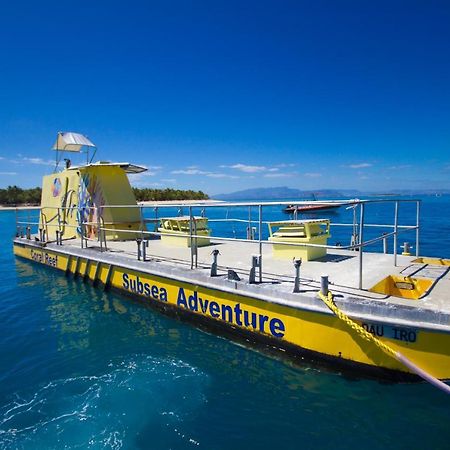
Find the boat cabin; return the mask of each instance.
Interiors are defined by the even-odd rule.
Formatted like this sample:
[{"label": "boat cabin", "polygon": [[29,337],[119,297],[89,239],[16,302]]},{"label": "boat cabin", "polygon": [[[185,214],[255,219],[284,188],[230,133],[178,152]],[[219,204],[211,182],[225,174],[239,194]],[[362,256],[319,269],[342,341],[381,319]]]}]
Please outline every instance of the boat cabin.
[{"label": "boat cabin", "polygon": [[[128,163],[92,162],[95,151],[90,155],[90,151],[97,147],[86,137],[76,132],[59,133],[53,148],[57,153],[54,173],[43,177],[41,204],[42,205],[39,223],[39,227],[49,240],[55,240],[59,236],[65,239],[69,239],[83,236],[87,239],[97,239],[97,231],[100,225],[108,239],[117,240],[123,240],[133,238],[137,231],[143,231],[144,227],[136,200],[128,179],[127,174],[145,172],[146,168]],[[67,153],[87,154],[86,164],[74,165],[68,158],[63,169],[58,172],[58,167],[63,155]]]}]

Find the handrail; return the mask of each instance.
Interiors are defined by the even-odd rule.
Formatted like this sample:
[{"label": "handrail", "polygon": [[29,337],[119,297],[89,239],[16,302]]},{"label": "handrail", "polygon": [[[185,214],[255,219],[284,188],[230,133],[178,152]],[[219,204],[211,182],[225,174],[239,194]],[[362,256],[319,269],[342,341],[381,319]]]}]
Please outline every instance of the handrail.
[{"label": "handrail", "polygon": [[[394,231],[358,244],[348,245],[327,245],[307,243],[296,243],[285,241],[277,241],[276,244],[281,244],[290,246],[311,247],[345,250],[351,250],[367,246],[385,239],[394,235]],[[162,232],[134,230],[113,228],[101,227],[99,229],[103,231],[129,233],[132,234],[157,235],[164,235],[171,236],[171,234]],[[255,243],[256,241],[251,239],[237,238],[230,238],[219,236],[211,236],[210,234],[209,238],[217,240],[243,242]],[[398,234],[408,231],[415,230],[417,226],[399,226]],[[18,221],[17,224],[30,225],[39,225],[39,222],[30,222]],[[179,233],[178,235],[182,237],[190,237],[190,233]],[[273,245],[274,242],[263,240],[263,245]],[[97,222],[83,222],[83,225],[97,225]],[[47,227],[59,227],[59,224],[46,224]],[[79,228],[75,225],[65,224],[66,227],[71,228]],[[197,235],[193,234],[192,236],[196,238],[204,238],[204,235]]]},{"label": "handrail", "polygon": [[44,241],[47,241],[48,237],[48,230],[46,214],[41,210],[40,212],[42,219],[42,223],[44,227],[45,237]]},{"label": "handrail", "polygon": [[[96,227],[98,240],[102,251],[107,249],[108,233],[120,233],[135,238],[139,235],[142,240],[147,236],[158,236],[171,235],[160,231],[146,231],[145,223],[158,222],[162,217],[157,212],[165,208],[171,210],[178,209],[178,213],[187,206],[189,210],[189,233],[179,233],[179,237],[189,237],[191,257],[191,268],[197,267],[197,240],[205,237],[197,234],[193,212],[194,208],[201,208],[201,216],[205,217],[205,208],[226,208],[226,218],[208,218],[209,223],[238,223],[247,224],[247,239],[234,237],[214,236],[208,236],[214,240],[220,242],[246,242],[258,245],[258,256],[259,278],[262,282],[262,251],[264,245],[272,245],[276,243],[263,239],[262,226],[275,222],[263,220],[263,208],[268,206],[317,204],[324,205],[330,204],[349,205],[354,211],[354,223],[330,223],[330,227],[353,227],[352,241],[350,245],[333,245],[283,241],[277,240],[276,244],[281,244],[294,247],[310,247],[339,250],[359,250],[359,280],[358,287],[362,290],[363,282],[363,255],[365,248],[382,241],[386,244],[388,238],[393,237],[394,241],[394,265],[397,265],[398,234],[416,230],[416,256],[419,252],[420,206],[421,201],[417,199],[384,199],[363,200],[357,199],[309,201],[234,202],[200,203],[182,203],[184,202],[123,205],[108,205],[85,207],[89,211],[94,210],[97,222],[87,220],[74,226],[58,219],[59,224],[49,224],[43,211],[56,209],[58,218],[65,209],[73,210],[75,206],[42,206],[40,212],[41,222],[45,227],[45,232],[48,238],[48,228],[52,226],[74,228],[89,226]],[[365,223],[365,210],[368,205],[381,203],[395,204],[394,224]],[[103,214],[108,208],[139,208],[140,220],[128,222],[123,220],[119,222],[112,220],[105,222]],[[399,225],[399,205],[404,203],[416,203],[416,220],[414,225]],[[237,208],[248,207],[248,219],[242,219],[238,217],[229,217],[229,208]],[[364,230],[369,228],[391,230],[364,242]],[[139,229],[125,229],[116,226],[129,223],[139,224]],[[155,217],[150,219],[144,217],[144,212],[147,208],[153,210]],[[37,225],[37,222],[26,222],[15,219],[17,225],[25,224]],[[253,225],[258,233],[257,239],[248,231]],[[251,210],[252,206],[257,206],[256,217],[252,217]],[[359,221],[356,215],[356,207],[359,207]],[[301,223],[294,214],[294,219],[285,221],[290,222],[295,220]],[[86,234],[82,239],[88,240]],[[383,252],[387,253],[385,244]],[[170,212],[169,216],[177,217]],[[244,212],[238,209],[238,214]]]},{"label": "handrail", "polygon": [[[345,246],[327,245],[307,243],[297,243],[277,240],[276,243],[268,240],[262,240],[263,245],[268,245],[281,244],[294,247],[310,247],[343,250],[353,250],[368,246],[394,235],[394,232],[392,232],[361,243]],[[169,233],[150,231],[131,230],[112,228],[102,228],[100,230],[112,232],[118,232],[134,234],[138,234],[162,236],[173,236],[173,234]],[[220,241],[240,242],[257,243],[260,241],[255,240],[240,238],[229,238],[221,236],[217,236],[209,235],[208,238]],[[183,237],[203,238],[206,236],[187,233],[180,233],[176,236]],[[398,234],[416,229],[416,226],[410,226],[398,231]]]},{"label": "handrail", "polygon": [[[253,202],[230,202],[220,201],[208,203],[185,203],[181,202],[177,203],[154,203],[148,204],[140,203],[125,205],[102,205],[102,208],[156,208],[168,208],[187,207],[191,206],[193,208],[222,208],[246,206],[270,206],[291,205],[295,204],[296,206],[317,204],[321,205],[336,204],[344,206],[352,206],[361,204],[380,203],[396,203],[394,202],[409,203],[420,202],[420,199],[401,199],[393,198],[391,199],[351,199],[337,200],[285,201]],[[58,207],[41,205],[41,208],[52,208],[56,209]],[[70,209],[74,207],[68,206],[64,207],[60,206],[59,209]],[[94,206],[90,208],[95,208]]]},{"label": "handrail", "polygon": [[[249,223],[249,220],[239,219],[208,219],[208,223],[223,222],[230,222],[245,223]],[[370,227],[379,228],[394,228],[394,225],[374,224],[364,224],[365,227],[372,228]],[[353,224],[331,222],[329,226],[335,226],[352,227]],[[398,229],[416,229],[417,226],[411,225],[398,225]],[[39,225],[39,222],[21,221],[16,221],[17,224]],[[140,221],[131,221],[126,222],[104,222],[105,224],[109,224],[140,223]],[[150,223],[159,222],[160,219],[150,219],[144,219],[144,221]],[[96,225],[96,222],[84,222],[84,224],[89,225]],[[272,221],[262,221],[263,224],[267,225],[268,223],[272,223]],[[48,224],[48,226],[58,226],[53,224]],[[257,223],[256,221],[252,221],[252,223]],[[65,224],[66,227],[71,225]],[[119,232],[121,230],[115,229]]]}]

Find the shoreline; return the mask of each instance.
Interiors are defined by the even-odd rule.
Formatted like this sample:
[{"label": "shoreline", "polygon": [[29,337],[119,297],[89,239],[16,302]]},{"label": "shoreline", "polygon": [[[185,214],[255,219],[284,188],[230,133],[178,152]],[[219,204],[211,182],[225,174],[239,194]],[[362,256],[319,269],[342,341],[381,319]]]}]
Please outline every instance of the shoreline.
[{"label": "shoreline", "polygon": [[26,205],[23,205],[19,206],[0,206],[0,211],[5,211],[16,210],[36,210],[40,209],[40,206],[32,206]]},{"label": "shoreline", "polygon": [[225,201],[219,200],[208,199],[206,200],[175,200],[155,201],[149,200],[136,203],[141,206],[146,206],[167,205],[172,205],[170,204],[179,205],[204,205],[222,203]]},{"label": "shoreline", "polygon": [[[147,201],[137,202],[137,206],[146,206],[169,205],[194,205],[192,204],[201,205],[206,205],[210,204],[223,203],[223,201],[219,200],[207,199],[209,200],[171,200],[155,201],[149,200]],[[23,210],[36,210],[40,209],[40,206],[21,205],[19,206],[0,206],[0,211]]]}]

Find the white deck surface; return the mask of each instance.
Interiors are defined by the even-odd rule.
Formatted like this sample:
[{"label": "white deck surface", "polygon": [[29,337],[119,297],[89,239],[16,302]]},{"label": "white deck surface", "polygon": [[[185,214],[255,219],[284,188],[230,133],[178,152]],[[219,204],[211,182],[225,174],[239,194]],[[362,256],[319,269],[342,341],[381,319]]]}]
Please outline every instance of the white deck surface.
[{"label": "white deck surface", "polygon": [[[397,256],[397,266],[394,266],[394,255],[363,252],[363,290],[358,290],[359,272],[359,252],[344,250],[328,250],[327,256],[321,260],[304,262],[301,267],[301,288],[303,292],[319,290],[321,275],[329,275],[330,288],[335,294],[354,295],[363,299],[378,300],[383,304],[398,305],[421,308],[438,312],[450,312],[450,266],[430,266],[412,263],[416,256]],[[193,269],[204,272],[211,267],[213,249],[217,249],[221,252],[218,258],[219,274],[225,275],[228,269],[234,269],[244,281],[248,281],[249,272],[251,265],[251,256],[259,254],[259,244],[246,242],[216,242],[212,241],[212,245],[198,248],[198,269]],[[370,292],[370,288],[387,276],[395,274],[410,275],[435,279],[436,281],[429,293],[419,300],[404,299]],[[159,263],[160,268],[177,266],[188,270],[191,266],[191,249],[186,247],[169,246],[160,240],[150,240],[147,250],[147,260]],[[295,273],[292,261],[273,258],[271,245],[266,243],[263,247],[263,282],[280,284],[284,289],[288,288],[292,291]],[[115,255],[137,260],[137,245],[135,240],[131,241],[108,242],[108,252],[103,254]],[[80,240],[65,241],[63,247],[72,246],[80,248]],[[88,242],[88,248],[99,248],[98,242]]]}]

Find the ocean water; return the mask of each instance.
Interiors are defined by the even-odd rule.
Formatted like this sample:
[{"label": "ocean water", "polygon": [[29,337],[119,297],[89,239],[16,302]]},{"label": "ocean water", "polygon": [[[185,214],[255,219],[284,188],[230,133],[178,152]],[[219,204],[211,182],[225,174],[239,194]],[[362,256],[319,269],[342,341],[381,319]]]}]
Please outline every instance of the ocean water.
[{"label": "ocean water", "polygon": [[[365,449],[393,448],[404,449],[448,449],[450,444],[450,398],[426,383],[396,384],[347,376],[309,364],[297,365],[261,353],[163,315],[140,303],[63,276],[59,272],[13,257],[11,239],[14,233],[14,212],[0,212],[0,449],[195,449],[274,449],[338,449],[358,446]],[[432,198],[424,198],[422,207],[421,255],[450,257],[450,197]],[[392,222],[393,209],[383,212],[378,206],[371,205],[366,217],[379,223]],[[415,222],[414,209],[401,207],[401,223]],[[351,210],[344,210],[331,220],[351,221]],[[333,241],[348,241],[342,230],[333,230]],[[281,211],[277,208],[267,212],[265,218],[282,219]],[[229,232],[239,237],[244,231],[241,224]],[[224,217],[227,212],[210,211],[207,216]],[[414,233],[407,238],[414,243]]]}]

